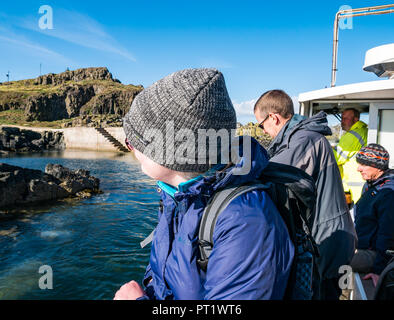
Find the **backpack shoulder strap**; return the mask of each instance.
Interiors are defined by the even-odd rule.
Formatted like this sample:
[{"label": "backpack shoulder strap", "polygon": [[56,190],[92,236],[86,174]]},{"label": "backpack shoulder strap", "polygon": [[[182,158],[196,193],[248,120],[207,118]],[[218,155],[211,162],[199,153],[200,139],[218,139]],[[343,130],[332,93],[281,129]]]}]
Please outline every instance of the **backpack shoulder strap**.
[{"label": "backpack shoulder strap", "polygon": [[214,196],[205,208],[201,221],[199,231],[199,241],[200,259],[197,261],[201,268],[205,271],[207,267],[208,262],[213,246],[213,235],[216,223],[219,216],[224,210],[234,199],[243,194],[256,189],[264,189],[268,187],[260,183],[253,183],[255,184],[250,184],[221,190],[216,192]]}]

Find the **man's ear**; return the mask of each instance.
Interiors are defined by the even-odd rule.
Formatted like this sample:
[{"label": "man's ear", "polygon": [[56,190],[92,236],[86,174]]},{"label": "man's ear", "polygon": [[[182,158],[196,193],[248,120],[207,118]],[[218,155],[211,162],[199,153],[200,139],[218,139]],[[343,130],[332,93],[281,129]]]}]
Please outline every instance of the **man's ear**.
[{"label": "man's ear", "polygon": [[271,116],[275,119],[274,120],[275,125],[279,125],[281,122],[281,120],[278,114],[274,113],[273,113],[269,116]]}]

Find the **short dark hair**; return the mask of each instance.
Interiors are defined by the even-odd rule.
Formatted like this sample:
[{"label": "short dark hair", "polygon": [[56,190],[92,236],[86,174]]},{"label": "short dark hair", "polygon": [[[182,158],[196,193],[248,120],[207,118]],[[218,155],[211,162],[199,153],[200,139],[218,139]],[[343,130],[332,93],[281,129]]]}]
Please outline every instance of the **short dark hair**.
[{"label": "short dark hair", "polygon": [[345,111],[353,111],[354,117],[360,119],[360,111],[356,110],[358,109],[352,108],[347,108],[343,110],[342,113]]},{"label": "short dark hair", "polygon": [[258,110],[262,113],[268,113],[272,112],[280,114],[283,118],[288,119],[294,115],[294,107],[293,102],[289,95],[288,95],[282,90],[275,89],[277,90],[271,90],[266,92],[259,98],[254,107],[254,113]]}]

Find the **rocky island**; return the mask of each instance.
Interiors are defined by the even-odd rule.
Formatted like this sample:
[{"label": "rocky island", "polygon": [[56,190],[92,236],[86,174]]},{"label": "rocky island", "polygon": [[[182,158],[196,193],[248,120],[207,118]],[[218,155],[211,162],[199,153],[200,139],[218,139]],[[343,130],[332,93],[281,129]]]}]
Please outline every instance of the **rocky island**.
[{"label": "rocky island", "polygon": [[100,192],[99,186],[100,180],[90,175],[90,172],[81,169],[74,171],[57,164],[48,164],[45,169],[45,172],[38,170],[27,169],[6,164],[0,162],[0,210],[4,210],[17,205],[22,205],[71,197],[84,198],[89,197]]},{"label": "rocky island", "polygon": [[122,126],[122,117],[127,113],[135,96],[144,88],[140,85],[125,85],[113,77],[106,67],[86,68],[71,71],[69,70],[59,74],[49,74],[40,76],[35,79],[31,79],[0,83],[0,125],[21,125],[34,127],[39,126],[56,128],[78,126]]},{"label": "rocky island", "polygon": [[[0,154],[35,152],[54,150],[61,150],[67,148],[85,149],[102,151],[129,152],[122,143],[124,139],[122,129],[122,119],[129,109],[135,96],[144,89],[141,85],[125,85],[113,77],[106,67],[84,68],[56,74],[51,73],[31,79],[0,83]],[[105,128],[112,128],[108,132]]]}]

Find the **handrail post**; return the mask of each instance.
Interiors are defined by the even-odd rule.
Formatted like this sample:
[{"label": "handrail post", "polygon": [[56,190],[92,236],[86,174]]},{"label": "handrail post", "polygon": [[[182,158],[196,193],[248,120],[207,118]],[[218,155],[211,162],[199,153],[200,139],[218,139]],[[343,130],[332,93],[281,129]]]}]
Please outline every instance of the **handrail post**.
[{"label": "handrail post", "polygon": [[[370,7],[354,9],[341,10],[336,13],[334,24],[334,34],[333,45],[332,62],[331,83],[331,87],[335,87],[336,83],[336,72],[338,71],[337,67],[338,53],[338,38],[339,30],[338,25],[340,19],[359,16],[376,15],[394,13],[394,3],[389,5],[385,5]],[[379,9],[381,11],[375,11]]]}]

